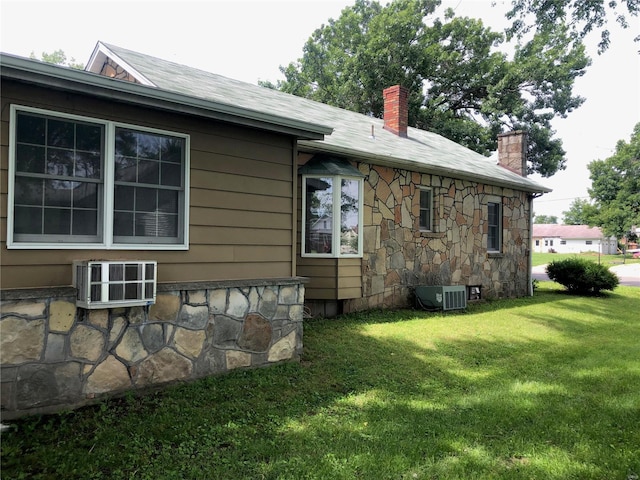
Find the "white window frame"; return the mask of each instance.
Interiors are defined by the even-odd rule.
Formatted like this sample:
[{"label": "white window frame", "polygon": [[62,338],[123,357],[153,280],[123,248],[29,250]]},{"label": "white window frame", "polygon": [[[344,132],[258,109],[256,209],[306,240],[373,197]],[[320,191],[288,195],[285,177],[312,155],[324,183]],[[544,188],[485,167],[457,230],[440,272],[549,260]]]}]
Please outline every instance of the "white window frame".
[{"label": "white window frame", "polygon": [[[503,245],[503,209],[502,202],[501,198],[496,197],[488,199],[487,204],[487,214],[486,218],[487,224],[487,251],[490,253],[501,253]],[[489,234],[489,229],[492,225],[489,225],[489,213],[490,205],[497,205],[498,211],[497,219],[498,219],[497,231],[498,237],[498,244],[497,248],[492,248],[489,244],[490,235]]]},{"label": "white window frame", "polygon": [[[419,193],[419,197],[418,201],[419,205],[419,216],[418,220],[419,224],[419,230],[425,232],[434,232],[434,219],[433,215],[434,211],[434,203],[433,188],[419,187],[418,191]],[[429,215],[430,225],[424,227],[421,223],[422,202],[421,201],[423,192],[429,192],[430,202],[428,209],[429,211]]]},{"label": "white window frame", "polygon": [[[19,105],[11,105],[9,132],[9,159],[7,215],[7,248],[14,249],[70,249],[115,250],[188,250],[189,244],[190,138],[187,134],[102,119]],[[27,242],[14,240],[14,205],[16,162],[16,121],[18,112],[31,113],[73,121],[88,122],[103,125],[105,133],[102,193],[98,208],[102,208],[101,222],[98,228],[103,237],[101,242]],[[115,128],[124,128],[138,131],[170,136],[185,139],[184,164],[184,189],[182,196],[183,200],[179,206],[182,210],[182,243],[115,243],[113,231],[115,172]]]},{"label": "white window frame", "polygon": [[[329,258],[361,258],[363,255],[363,219],[364,199],[363,195],[364,187],[364,183],[363,178],[352,176],[342,175],[303,174],[302,177],[302,218],[301,241],[301,257]],[[332,203],[333,218],[332,227],[332,253],[306,253],[305,243],[306,239],[307,212],[306,203],[307,178],[331,178],[333,182]],[[341,225],[340,218],[336,219],[336,212],[340,213],[342,180],[356,181],[358,185],[358,252],[355,254],[344,254],[340,253],[340,231]],[[340,188],[334,188],[337,184]]]}]

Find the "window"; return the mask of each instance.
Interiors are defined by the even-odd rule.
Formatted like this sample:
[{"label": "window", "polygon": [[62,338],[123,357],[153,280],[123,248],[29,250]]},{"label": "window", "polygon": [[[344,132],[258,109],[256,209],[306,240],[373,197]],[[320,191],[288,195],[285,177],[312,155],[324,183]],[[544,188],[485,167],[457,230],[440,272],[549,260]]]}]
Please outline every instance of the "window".
[{"label": "window", "polygon": [[540,240],[535,240],[535,245],[538,246],[540,245]]},{"label": "window", "polygon": [[11,106],[11,141],[9,193],[8,246],[15,248],[141,248],[186,249],[188,245],[187,211],[188,199],[188,136],[30,108]]},{"label": "window", "polygon": [[432,190],[428,189],[419,189],[420,200],[419,219],[419,224],[420,230],[428,231],[432,231],[432,223],[433,201]]},{"label": "window", "polygon": [[490,252],[499,252],[501,249],[501,204],[494,202],[488,202],[488,238],[487,247]]},{"label": "window", "polygon": [[566,245],[566,240],[561,240],[560,243],[562,245]]},{"label": "window", "polygon": [[[303,239],[302,254],[306,256],[326,256],[330,257],[347,256],[362,256],[362,205],[363,197],[362,193],[363,183],[362,179],[339,176],[327,176],[303,175]],[[333,221],[337,214],[339,221]]]},{"label": "window", "polygon": [[587,245],[592,245],[593,241],[592,243],[592,240],[586,240],[585,243]]}]

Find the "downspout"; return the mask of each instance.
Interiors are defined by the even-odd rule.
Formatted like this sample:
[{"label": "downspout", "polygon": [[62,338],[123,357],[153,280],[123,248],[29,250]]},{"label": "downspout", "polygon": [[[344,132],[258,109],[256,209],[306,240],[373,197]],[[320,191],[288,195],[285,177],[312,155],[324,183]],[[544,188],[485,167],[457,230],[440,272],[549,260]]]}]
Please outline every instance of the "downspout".
[{"label": "downspout", "polygon": [[528,237],[528,247],[527,249],[528,255],[527,266],[528,264],[527,278],[528,284],[529,296],[533,296],[533,288],[532,265],[532,251],[533,229],[533,200],[542,196],[542,193],[536,193],[527,195],[529,202],[529,221],[528,228],[529,232]]},{"label": "downspout", "polygon": [[297,196],[298,190],[298,142],[295,137],[292,141],[292,219],[292,228],[291,269],[291,277],[297,277],[297,253],[296,249],[297,245],[298,221],[298,200]]}]

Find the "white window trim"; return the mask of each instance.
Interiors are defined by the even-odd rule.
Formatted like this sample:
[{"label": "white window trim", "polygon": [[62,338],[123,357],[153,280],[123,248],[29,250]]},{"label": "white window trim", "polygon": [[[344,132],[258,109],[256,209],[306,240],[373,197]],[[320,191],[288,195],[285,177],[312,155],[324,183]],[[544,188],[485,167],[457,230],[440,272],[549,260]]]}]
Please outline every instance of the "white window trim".
[{"label": "white window trim", "polygon": [[[502,197],[491,197],[487,199],[486,207],[487,209],[486,219],[487,223],[487,252],[495,254],[496,253],[501,253],[503,249],[503,230],[504,226],[503,217],[503,212]],[[498,204],[498,248],[496,249],[489,247],[489,235],[488,231],[489,223],[489,204]]]},{"label": "white window trim", "polygon": [[[301,257],[328,258],[362,258],[363,254],[363,214],[364,204],[363,189],[364,183],[363,178],[341,175],[304,174],[302,177],[302,218],[301,241]],[[357,181],[358,185],[358,254],[340,254],[340,219],[335,220],[335,212],[332,227],[332,253],[305,253],[306,225],[306,188],[306,178],[332,178],[334,183],[332,198],[333,206],[340,205],[341,183],[342,179]],[[335,188],[336,182],[340,188]]]},{"label": "white window trim", "polygon": [[418,198],[419,206],[419,213],[422,209],[421,204],[421,199],[422,191],[426,191],[430,192],[430,202],[429,209],[430,213],[429,217],[430,221],[430,225],[427,227],[423,227],[420,223],[420,214],[418,219],[419,227],[420,232],[434,232],[434,217],[433,219],[434,211],[434,193],[432,188],[426,187],[419,187],[419,200]]},{"label": "white window trim", "polygon": [[[189,135],[176,132],[90,117],[12,104],[10,111],[9,140],[8,198],[7,205],[7,249],[58,249],[62,250],[77,249],[100,250],[189,250],[189,244],[190,140]],[[87,243],[77,242],[60,243],[38,242],[20,242],[14,241],[14,208],[16,133],[16,118],[18,112],[26,112],[72,120],[89,122],[103,125],[105,129],[105,146],[103,170],[103,199],[104,209],[102,217],[103,242],[91,242]],[[127,244],[113,242],[114,177],[115,173],[114,159],[115,151],[115,130],[118,127],[182,138],[185,140],[184,179],[183,243],[173,244],[141,243]]]}]

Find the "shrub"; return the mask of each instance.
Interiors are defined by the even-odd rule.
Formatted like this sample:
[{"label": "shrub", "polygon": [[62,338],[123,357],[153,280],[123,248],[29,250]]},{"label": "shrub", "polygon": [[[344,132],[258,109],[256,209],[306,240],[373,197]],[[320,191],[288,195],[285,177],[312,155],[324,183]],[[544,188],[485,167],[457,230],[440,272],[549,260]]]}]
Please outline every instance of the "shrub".
[{"label": "shrub", "polygon": [[618,277],[605,266],[588,260],[582,259],[575,257],[551,262],[546,268],[546,272],[550,279],[564,286],[569,292],[584,295],[597,295],[603,290],[613,290],[619,283]]}]

